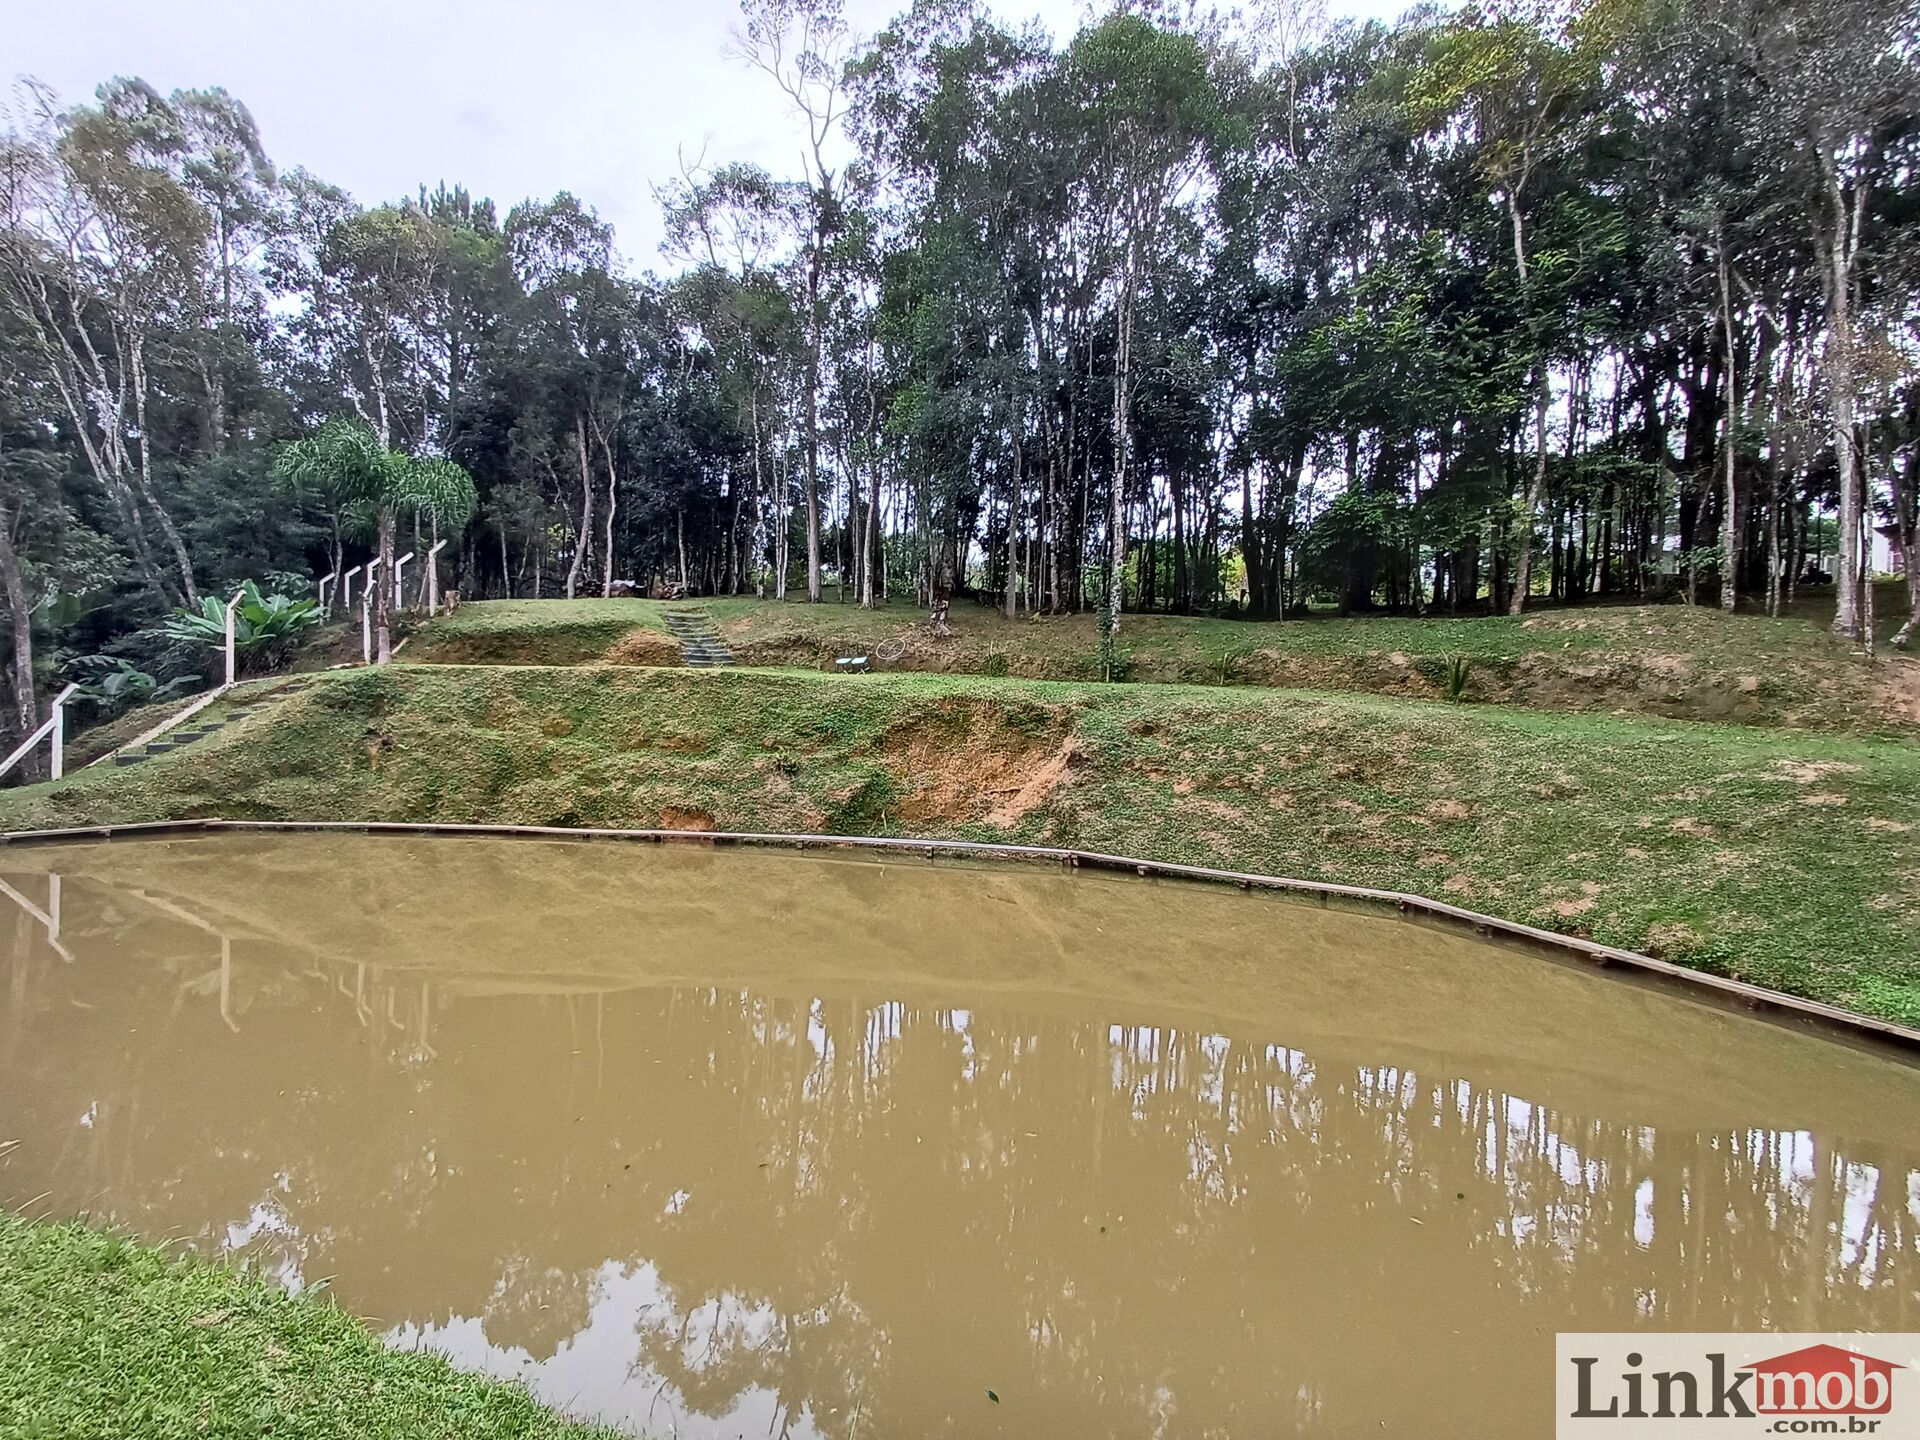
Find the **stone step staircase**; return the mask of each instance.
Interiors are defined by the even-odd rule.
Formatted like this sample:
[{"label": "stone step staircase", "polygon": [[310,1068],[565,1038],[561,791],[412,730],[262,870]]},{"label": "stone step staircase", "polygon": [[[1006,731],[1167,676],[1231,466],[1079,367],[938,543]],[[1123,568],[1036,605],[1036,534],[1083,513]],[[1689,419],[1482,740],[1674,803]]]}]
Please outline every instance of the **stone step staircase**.
[{"label": "stone step staircase", "polygon": [[693,606],[663,611],[668,629],[680,646],[687,664],[695,668],[714,668],[733,665],[735,661],[732,654],[713,629],[711,617],[703,610]]},{"label": "stone step staircase", "polygon": [[140,745],[130,745],[112,754],[111,761],[115,767],[126,767],[179,750],[242,720],[277,699],[309,689],[314,682],[308,679],[299,679],[274,688],[271,694],[247,697],[227,706],[218,716],[193,720]]}]

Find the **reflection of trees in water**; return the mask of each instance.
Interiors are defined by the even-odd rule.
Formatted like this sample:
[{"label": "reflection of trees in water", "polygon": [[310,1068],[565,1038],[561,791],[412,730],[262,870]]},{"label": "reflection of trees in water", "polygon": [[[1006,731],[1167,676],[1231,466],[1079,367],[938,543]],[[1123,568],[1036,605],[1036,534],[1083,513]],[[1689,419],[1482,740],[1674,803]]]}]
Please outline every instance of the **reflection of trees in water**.
[{"label": "reflection of trees in water", "polygon": [[1416,1418],[1485,1375],[1545,1383],[1554,1329],[1915,1329],[1915,1152],[1809,1133],[1660,1127],[1560,1112],[1482,1074],[1285,1049],[1262,1036],[831,996],[787,998],[720,989],[511,995],[370,968],[236,964],[225,988],[234,1034],[205,990],[206,940],[107,907],[66,932],[79,964],[16,939],[0,1067],[28,1142],[0,1173],[6,1197],[52,1187],[64,1208],[99,1207],[144,1232],[224,1241],[228,1223],[268,1207],[286,1223],[255,1240],[309,1278],[333,1274],[345,1303],[385,1323],[483,1316],[489,1342],[546,1356],[585,1325],[606,1260],[653,1265],[663,1302],[634,1315],[634,1364],[668,1383],[692,1413],[721,1414],[756,1386],[830,1434],[915,1432],[950,1414],[975,1415],[986,1387],[1020,1400],[1020,1424],[1133,1430],[1160,1414],[1185,1433]]}]

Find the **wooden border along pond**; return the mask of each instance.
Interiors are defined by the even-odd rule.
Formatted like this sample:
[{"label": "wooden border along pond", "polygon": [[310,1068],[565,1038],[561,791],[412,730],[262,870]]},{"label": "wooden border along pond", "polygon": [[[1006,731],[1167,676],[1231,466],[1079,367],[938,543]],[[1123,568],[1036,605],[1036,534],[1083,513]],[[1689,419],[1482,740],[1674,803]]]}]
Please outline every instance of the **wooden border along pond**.
[{"label": "wooden border along pond", "polygon": [[1682,988],[1701,998],[1791,1027],[1816,1030],[1836,1039],[1893,1051],[1911,1063],[1920,1063],[1920,1030],[1817,1001],[1688,968],[1639,953],[1484,914],[1418,895],[1381,889],[1226,870],[1071,849],[960,840],[716,831],[363,821],[238,820],[202,818],[0,833],[0,846],[68,843],[178,834],[297,831],[539,838],[582,842],[607,841],[869,850],[934,859],[942,856],[1049,863],[1176,880],[1222,884],[1313,899],[1324,905],[1380,910],[1544,952],[1561,961]]}]

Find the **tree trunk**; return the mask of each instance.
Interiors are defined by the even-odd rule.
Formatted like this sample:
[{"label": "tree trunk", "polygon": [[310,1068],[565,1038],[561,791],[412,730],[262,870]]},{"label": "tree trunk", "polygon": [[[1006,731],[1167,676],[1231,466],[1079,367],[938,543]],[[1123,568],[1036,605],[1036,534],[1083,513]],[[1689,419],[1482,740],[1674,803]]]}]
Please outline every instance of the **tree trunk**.
[{"label": "tree trunk", "polygon": [[391,577],[393,573],[395,544],[395,516],[391,508],[382,506],[378,535],[380,570],[379,581],[373,585],[377,653],[377,663],[384,665],[392,660],[392,647],[390,617]]},{"label": "tree trunk", "polygon": [[[0,588],[4,589],[12,629],[14,714],[18,727],[14,743],[33,733],[41,722],[34,680],[31,615],[22,569],[12,536],[12,516],[0,505]],[[37,762],[30,759],[25,764],[32,765]]]},{"label": "tree trunk", "polygon": [[1113,465],[1109,519],[1109,569],[1105,611],[1102,628],[1102,678],[1112,682],[1116,667],[1120,621],[1124,600],[1126,547],[1126,496],[1130,441],[1130,359],[1136,258],[1134,238],[1130,236],[1125,257],[1119,302],[1116,308],[1116,341],[1112,443]]},{"label": "tree trunk", "polygon": [[[1508,612],[1517,616],[1524,612],[1531,586],[1534,557],[1534,525],[1544,498],[1548,464],[1547,415],[1551,397],[1551,383],[1548,362],[1544,354],[1537,359],[1534,416],[1535,444],[1535,463],[1519,523],[1514,580]],[[1529,272],[1517,192],[1509,191],[1508,201],[1513,247],[1521,293],[1525,297],[1529,287]]]},{"label": "tree trunk", "polygon": [[603,454],[607,471],[607,492],[604,524],[603,597],[611,597],[614,566],[614,531],[617,503],[617,479],[614,454],[604,429],[596,420],[595,433]]},{"label": "tree trunk", "polygon": [[591,535],[594,511],[593,491],[584,415],[576,412],[575,429],[582,498],[582,514],[566,581],[565,594],[568,599],[574,599]]},{"label": "tree trunk", "polygon": [[1005,557],[1006,570],[1002,612],[1007,620],[1016,619],[1018,592],[1018,552],[1019,514],[1023,480],[1022,417],[1016,415],[1014,420],[1012,461],[1007,504],[1007,533]]},{"label": "tree trunk", "polygon": [[1723,489],[1720,525],[1720,608],[1729,615],[1737,609],[1739,543],[1737,473],[1737,440],[1740,400],[1730,272],[1723,221],[1716,222],[1717,269],[1726,356],[1725,378],[1727,397],[1723,449]]},{"label": "tree trunk", "polygon": [[144,342],[136,339],[130,345],[136,423],[139,429],[138,444],[139,457],[134,479],[142,498],[153,511],[181,576],[182,588],[188,607],[198,606],[199,599],[189,555],[180,532],[160,502],[153,488],[151,472],[151,446],[146,403],[147,382],[144,361]]},{"label": "tree trunk", "polygon": [[821,532],[818,487],[818,401],[824,325],[820,310],[820,290],[824,260],[825,236],[820,232],[826,220],[822,214],[817,216],[814,240],[809,258],[807,289],[809,320],[809,342],[806,393],[806,441],[804,451],[804,498],[806,529],[809,603],[819,603],[823,600],[821,571]]},{"label": "tree trunk", "polygon": [[421,560],[416,597],[417,608],[427,609],[432,602],[437,602],[438,587],[437,582],[438,558],[436,548],[439,544],[438,518],[437,514],[431,518],[428,536],[429,543],[423,547],[416,539],[415,549]]},{"label": "tree trunk", "polygon": [[775,599],[784,600],[787,592],[790,561],[790,518],[787,508],[789,492],[790,474],[783,473],[780,454],[776,453],[771,467],[774,486],[775,538]]},{"label": "tree trunk", "polygon": [[[875,536],[881,500],[881,463],[877,438],[877,397],[874,347],[870,336],[867,347],[866,398],[867,455],[870,463],[869,490],[864,526],[860,539],[860,587],[859,602],[863,608],[873,609],[875,602],[874,570],[876,562]],[[880,561],[884,569],[884,556]]]},{"label": "tree trunk", "polygon": [[1859,562],[1861,581],[1861,638],[1866,656],[1871,662],[1876,656],[1876,633],[1875,596],[1872,583],[1872,542],[1874,531],[1869,518],[1861,527],[1859,535]]},{"label": "tree trunk", "polygon": [[1855,444],[1855,376],[1852,307],[1853,259],[1857,242],[1830,145],[1816,144],[1823,173],[1828,229],[1814,222],[1816,249],[1821,261],[1828,320],[1824,362],[1839,492],[1834,633],[1850,639],[1861,639],[1860,555],[1863,499]]},{"label": "tree trunk", "polygon": [[749,388],[750,415],[753,438],[754,490],[755,509],[751,561],[753,570],[756,598],[763,600],[767,598],[766,572],[767,522],[766,490],[763,460],[763,435],[758,410],[758,385],[756,380]]}]

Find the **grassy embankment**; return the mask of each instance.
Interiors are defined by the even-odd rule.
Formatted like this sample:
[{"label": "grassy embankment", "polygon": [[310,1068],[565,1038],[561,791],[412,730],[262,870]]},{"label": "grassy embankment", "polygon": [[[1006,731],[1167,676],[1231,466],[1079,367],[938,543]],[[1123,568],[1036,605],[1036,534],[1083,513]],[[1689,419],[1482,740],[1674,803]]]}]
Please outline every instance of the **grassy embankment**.
[{"label": "grassy embankment", "polygon": [[1050,843],[1413,891],[1914,1024],[1920,1013],[1920,746],[1892,739],[1255,689],[1081,685],[929,675],[834,677],[797,672],[401,665],[340,673],[187,750],[121,772],[104,768],[0,799],[0,826],[20,828],[194,816],[483,822],[869,833]]},{"label": "grassy embankment", "polygon": [[389,1351],[354,1318],[317,1298],[289,1295],[270,1282],[200,1261],[172,1259],[161,1252],[75,1224],[31,1224],[0,1214],[0,1436],[136,1440],[355,1437],[418,1440],[610,1440],[614,1432],[564,1422],[512,1384],[458,1372],[436,1355]]},{"label": "grassy embankment", "polygon": [[[66,745],[65,764],[70,772],[103,757],[195,703],[201,696],[195,693],[134,707],[107,721],[81,729],[70,737]],[[70,718],[77,724],[84,724],[89,718],[84,710]]]},{"label": "grassy embankment", "polygon": [[680,651],[665,627],[663,603],[637,598],[474,602],[412,631],[404,658],[413,662],[567,665],[600,662],[642,665],[679,665]]},{"label": "grassy embankment", "polygon": [[[1468,661],[1467,700],[1566,712],[1602,712],[1857,732],[1920,733],[1920,660],[1895,653],[1873,667],[1827,633],[1816,600],[1800,614],[1777,620],[1683,605],[1598,607],[1467,618],[1332,617],[1264,624],[1162,616],[1128,616],[1122,629],[1128,679],[1147,682],[1329,689],[1417,698],[1440,697],[1451,658]],[[886,669],[1081,681],[1097,679],[1097,627],[1092,615],[1005,620],[998,611],[964,602],[953,609],[951,637],[929,636],[918,610],[899,604],[876,610],[730,599],[698,601],[742,664],[826,669],[838,656],[879,653]],[[660,603],[639,600],[489,602],[470,605],[414,635],[404,659],[426,662],[675,664],[679,659],[663,631]],[[1889,634],[1900,618],[1888,593]]]}]

